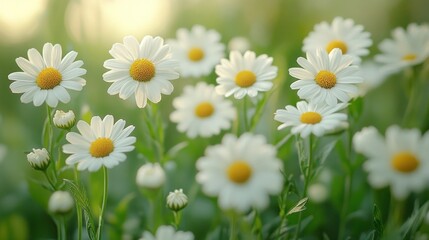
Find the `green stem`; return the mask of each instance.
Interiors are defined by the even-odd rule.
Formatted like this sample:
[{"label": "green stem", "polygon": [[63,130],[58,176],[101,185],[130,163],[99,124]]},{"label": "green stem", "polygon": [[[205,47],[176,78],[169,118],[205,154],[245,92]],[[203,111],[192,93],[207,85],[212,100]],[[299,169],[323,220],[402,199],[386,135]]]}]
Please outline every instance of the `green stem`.
[{"label": "green stem", "polygon": [[48,150],[50,154],[53,152],[53,125],[54,127],[52,116],[52,110],[50,106],[46,104],[47,112],[47,116],[49,124],[49,130],[48,128],[49,134],[49,139]]},{"label": "green stem", "polygon": [[100,240],[101,238],[102,231],[103,217],[104,212],[106,203],[107,202],[108,188],[108,175],[107,168],[103,166],[102,168],[103,170],[103,175],[104,179],[103,184],[103,197],[102,201],[101,210],[99,217],[99,220],[97,232],[97,240]]},{"label": "green stem", "polygon": [[[82,209],[79,204],[75,204],[76,206],[77,217],[78,231],[78,240],[82,240],[82,227],[83,223],[82,218]],[[74,177],[77,184],[79,185],[79,174],[76,167],[74,169]]]},{"label": "green stem", "polygon": [[294,134],[290,133],[287,135],[275,145],[276,150],[277,149],[279,148],[289,140],[293,135]]},{"label": "green stem", "polygon": [[82,223],[83,225],[82,218],[82,211],[81,207],[77,204],[76,204],[77,220],[78,228],[78,232],[77,234],[78,240],[82,240]]},{"label": "green stem", "polygon": [[62,240],[66,240],[66,232],[64,216],[58,216],[55,220],[57,227],[57,239]]},{"label": "green stem", "polygon": [[238,239],[237,233],[238,235],[237,222],[237,217],[236,213],[233,213],[230,217],[230,233],[229,240],[234,240]]},{"label": "green stem", "polygon": [[389,210],[388,221],[386,225],[386,233],[392,232],[392,233],[398,229],[402,224],[404,210],[405,204],[405,200],[400,200],[396,199],[392,194],[391,199],[391,201]]},{"label": "green stem", "polygon": [[41,171],[43,172],[52,189],[50,190],[55,191],[57,190],[55,184],[53,183],[46,170]]},{"label": "green stem", "polygon": [[[308,162],[307,167],[303,173],[304,175],[304,187],[303,194],[302,198],[305,198],[307,195],[307,191],[309,184],[309,183],[311,180],[312,171],[311,173],[312,163],[312,151],[313,137],[311,134],[308,138],[308,156],[307,158]],[[298,239],[301,228],[302,218],[302,210],[299,214],[297,226],[294,238],[296,240]]]},{"label": "green stem", "polygon": [[248,114],[247,115],[248,110],[248,102],[247,104],[248,100],[246,96],[243,100],[243,120],[244,128],[244,132],[247,132],[249,128],[248,119],[247,120]]},{"label": "green stem", "polygon": [[182,213],[181,215],[181,211],[173,211],[174,219],[174,224],[177,230],[179,226],[180,225],[181,217]]}]

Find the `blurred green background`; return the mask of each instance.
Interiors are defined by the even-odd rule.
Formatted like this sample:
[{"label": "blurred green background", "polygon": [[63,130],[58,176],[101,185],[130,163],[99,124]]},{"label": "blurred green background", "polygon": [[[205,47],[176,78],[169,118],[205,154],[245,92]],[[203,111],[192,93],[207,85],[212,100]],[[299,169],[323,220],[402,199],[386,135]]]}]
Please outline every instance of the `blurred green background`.
[{"label": "blurred green background", "polygon": [[[377,44],[382,40],[389,37],[392,29],[399,26],[404,27],[413,22],[420,23],[429,22],[429,2],[425,0],[262,0],[220,0],[212,1],[188,0],[0,0],[0,125],[0,239],[53,239],[56,235],[55,225],[46,212],[46,201],[49,194],[41,188],[33,187],[35,179],[42,179],[41,174],[32,170],[27,163],[25,153],[33,148],[40,148],[42,127],[46,115],[45,108],[21,103],[19,94],[12,94],[9,88],[8,74],[20,70],[14,60],[18,57],[27,57],[27,50],[32,47],[40,51],[45,42],[60,43],[64,53],[73,50],[79,52],[78,59],[84,61],[87,84],[82,92],[72,92],[72,102],[66,105],[60,104],[57,109],[67,110],[73,109],[79,118],[82,106],[88,106],[94,115],[114,114],[115,119],[123,118],[137,127],[135,135],[141,142],[144,135],[141,110],[136,107],[133,101],[125,101],[107,94],[108,83],[102,81],[102,74],[107,71],[102,66],[104,61],[110,58],[108,51],[114,42],[121,42],[124,35],[133,35],[140,38],[148,34],[161,36],[166,39],[175,37],[176,30],[182,27],[189,28],[198,23],[209,29],[216,29],[222,36],[222,42],[226,44],[232,37],[243,36],[250,40],[252,50],[259,54],[265,53],[274,57],[274,64],[280,68],[275,97],[270,99],[264,111],[264,124],[259,124],[256,131],[267,136],[272,144],[285,135],[275,130],[277,124],[272,119],[274,110],[297,101],[296,92],[290,90],[289,85],[293,80],[287,73],[288,68],[296,65],[296,58],[302,55],[302,41],[318,22],[325,21],[331,22],[335,16],[351,18],[370,32],[374,43],[369,58],[378,53]],[[383,131],[389,125],[399,123],[406,103],[400,76],[396,75],[365,97],[365,111],[355,130],[367,125],[374,125]],[[138,167],[148,158],[134,151],[126,162],[111,170],[109,204],[108,212],[112,212],[117,202],[130,192],[136,192],[134,177]],[[177,164],[172,164],[166,192],[182,187],[189,192],[194,180],[194,162],[203,152],[204,144],[220,142],[215,136],[205,142],[191,141],[189,150],[181,154]],[[215,211],[210,199],[204,199],[196,202],[185,215],[194,220],[186,220],[185,228],[204,220],[209,222],[211,213]],[[168,116],[171,111],[171,100],[180,93],[183,85],[196,83],[196,79],[180,79],[175,82],[175,90],[171,96],[163,96],[160,107],[164,121],[168,124]],[[182,134],[178,134],[174,125],[170,123],[166,129],[166,149],[186,139]],[[211,74],[205,81],[215,83],[215,75]],[[136,210],[140,208],[139,201],[134,201]],[[285,149],[279,157],[288,156]]]}]

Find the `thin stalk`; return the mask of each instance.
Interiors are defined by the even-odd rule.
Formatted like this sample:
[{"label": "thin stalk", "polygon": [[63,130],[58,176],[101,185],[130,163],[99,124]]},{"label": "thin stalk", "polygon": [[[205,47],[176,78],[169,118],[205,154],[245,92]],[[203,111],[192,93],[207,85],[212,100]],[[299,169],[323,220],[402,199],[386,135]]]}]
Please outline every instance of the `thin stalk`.
[{"label": "thin stalk", "polygon": [[57,228],[57,239],[60,240],[66,240],[66,230],[65,225],[64,216],[54,216],[54,220],[56,224]]},{"label": "thin stalk", "polygon": [[82,223],[83,225],[82,218],[82,211],[81,207],[77,204],[76,205],[77,218],[78,230],[78,236],[77,234],[78,240],[82,240]]},{"label": "thin stalk", "polygon": [[244,132],[247,132],[249,128],[249,127],[248,118],[247,120],[248,114],[247,115],[248,110],[248,105],[247,107],[248,103],[247,103],[248,101],[246,96],[243,100],[243,120],[244,128]]},{"label": "thin stalk", "polygon": [[351,161],[350,154],[352,151],[352,137],[353,135],[350,127],[347,131],[347,145],[345,148],[341,143],[339,145],[344,154],[340,154],[340,158],[343,164],[342,164],[345,169],[344,192],[341,211],[340,218],[340,222],[338,234],[338,239],[343,239],[343,234],[344,236],[347,221],[346,219],[349,206],[351,189],[352,183],[353,168],[350,161]]},{"label": "thin stalk", "polygon": [[[303,198],[307,196],[307,190],[311,179],[312,157],[312,151],[313,137],[311,134],[308,138],[308,161],[307,168],[303,174],[304,174],[304,187],[302,199]],[[296,240],[298,239],[300,230],[301,230],[302,216],[302,210],[299,214],[297,226],[294,238]]]},{"label": "thin stalk", "polygon": [[[79,204],[75,204],[76,208],[77,215],[78,233],[78,240],[82,240],[82,227],[83,223],[82,219],[82,209]],[[79,174],[76,167],[74,169],[74,177],[77,184],[79,185]]]},{"label": "thin stalk", "polygon": [[98,226],[97,233],[97,240],[100,240],[101,238],[102,228],[103,220],[103,216],[107,200],[108,190],[108,175],[107,168],[103,166],[103,188],[103,196],[101,208],[101,212],[100,213]]},{"label": "thin stalk", "polygon": [[234,240],[238,239],[237,233],[238,235],[237,222],[237,217],[235,213],[233,213],[230,217],[230,233],[229,240]]},{"label": "thin stalk", "polygon": [[180,224],[181,218],[181,211],[173,211],[174,219],[174,224],[176,228],[177,230]]},{"label": "thin stalk", "polygon": [[46,170],[41,171],[43,172],[52,189],[52,191],[56,191],[57,190],[55,184],[53,183]]}]

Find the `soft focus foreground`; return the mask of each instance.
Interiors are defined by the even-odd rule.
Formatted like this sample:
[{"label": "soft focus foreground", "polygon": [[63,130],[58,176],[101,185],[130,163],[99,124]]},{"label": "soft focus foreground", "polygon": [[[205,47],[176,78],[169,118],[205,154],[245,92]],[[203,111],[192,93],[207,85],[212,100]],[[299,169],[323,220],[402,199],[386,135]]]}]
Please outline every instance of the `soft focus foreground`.
[{"label": "soft focus foreground", "polygon": [[0,122],[3,126],[0,137],[0,239],[364,239],[429,239],[429,55],[429,19],[426,0],[341,1],[337,0],[269,1],[80,0],[0,0]]}]

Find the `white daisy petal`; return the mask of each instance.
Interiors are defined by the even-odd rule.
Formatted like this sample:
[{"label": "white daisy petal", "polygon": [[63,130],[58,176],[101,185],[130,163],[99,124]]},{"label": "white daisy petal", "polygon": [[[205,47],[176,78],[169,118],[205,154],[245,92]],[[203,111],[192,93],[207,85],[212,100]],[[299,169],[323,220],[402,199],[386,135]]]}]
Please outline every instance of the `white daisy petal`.
[{"label": "white daisy petal", "polygon": [[170,114],[170,120],[178,124],[177,129],[181,132],[186,132],[188,137],[193,138],[197,136],[208,137],[219,134],[221,130],[230,129],[232,120],[235,118],[235,110],[231,102],[216,94],[214,86],[205,84],[204,82],[199,82],[195,87],[191,86],[186,86],[182,95],[174,99],[173,106],[177,109]]},{"label": "white daisy petal", "polygon": [[33,102],[34,106],[39,106],[46,102],[46,104],[52,107],[56,107],[59,101],[67,104],[70,100],[70,96],[66,89],[68,89],[80,91],[87,82],[79,76],[86,74],[86,70],[81,68],[83,61],[78,61],[74,62],[77,52],[69,52],[62,61],[62,50],[59,44],[53,46],[50,42],[43,45],[43,56],[34,48],[28,50],[28,60],[21,57],[16,59],[16,62],[23,72],[15,72],[8,75],[9,79],[14,81],[9,87],[13,93],[24,93],[21,97],[21,102],[26,103]]},{"label": "white daisy petal", "polygon": [[294,134],[300,134],[304,139],[311,134],[318,136],[322,136],[328,133],[327,130],[333,131],[342,129],[347,122],[347,115],[343,113],[337,113],[337,111],[344,108],[344,104],[335,104],[332,106],[323,104],[319,105],[313,102],[308,103],[305,101],[298,102],[296,107],[289,105],[284,108],[286,109],[279,109],[275,112],[274,119],[282,123],[278,128],[278,130],[288,127],[292,127],[291,132]]},{"label": "white daisy petal", "polygon": [[91,172],[99,170],[103,166],[110,169],[126,159],[126,155],[123,153],[131,151],[134,149],[135,137],[129,137],[129,134],[134,130],[134,126],[129,126],[124,130],[125,121],[121,119],[115,122],[113,116],[107,115],[102,119],[98,116],[93,117],[90,124],[83,121],[77,122],[77,127],[80,133],[69,132],[66,136],[66,140],[70,143],[64,145],[63,148],[64,153],[70,154],[65,163],[69,165],[78,164],[78,170],[87,170]]},{"label": "white daisy petal", "polygon": [[178,29],[176,33],[176,39],[171,39],[167,41],[171,46],[173,57],[179,61],[180,72],[182,77],[196,77],[207,76],[212,72],[215,65],[219,63],[221,58],[224,56],[224,51],[225,47],[220,40],[220,34],[214,30],[206,30],[203,26],[195,25],[190,30],[182,28]]},{"label": "white daisy petal", "polygon": [[173,85],[168,82],[180,77],[175,69],[178,67],[178,62],[172,60],[168,45],[165,45],[163,39],[159,37],[145,36],[139,44],[135,37],[129,36],[125,36],[123,44],[115,43],[109,52],[114,58],[104,61],[104,67],[111,70],[103,74],[103,80],[112,83],[108,90],[109,95],[118,94],[121,99],[127,99],[134,94],[136,103],[139,108],[144,108],[147,103],[147,99],[155,103],[161,102],[161,94],[169,94],[174,90]]},{"label": "white daisy petal", "polygon": [[[323,49],[329,52],[335,49],[341,50],[342,53],[349,55],[353,59],[354,63],[359,63],[361,57],[366,55],[370,52],[366,49],[372,45],[372,41],[368,32],[364,32],[364,29],[362,25],[355,25],[352,19],[344,19],[340,17],[335,17],[331,24],[324,22],[315,25],[313,30],[304,40],[303,51],[307,52],[316,50],[317,49]],[[309,68],[300,64],[305,69]],[[330,66],[338,64],[336,63]]]},{"label": "white daisy petal", "polygon": [[348,60],[350,56],[342,55],[340,50],[336,48],[328,55],[326,51],[322,49],[307,52],[307,59],[302,58],[298,58],[298,62],[303,68],[289,68],[289,74],[298,79],[290,85],[291,89],[296,90],[299,97],[310,102],[316,102],[321,105],[326,103],[331,106],[335,106],[339,100],[341,102],[346,102],[350,100],[350,93],[357,93],[357,84],[363,81],[362,77],[358,75],[358,67],[350,64],[353,62]]},{"label": "white daisy petal", "polygon": [[426,187],[429,180],[429,155],[426,153],[429,148],[429,141],[425,141],[426,136],[422,137],[419,129],[402,129],[397,126],[390,126],[386,131],[386,136],[384,139],[375,127],[368,127],[355,134],[353,138],[353,145],[356,151],[365,155],[368,159],[364,164],[364,170],[368,172],[368,182],[375,188],[380,188],[389,185],[393,196],[397,199],[403,200],[407,198],[411,192],[419,193]]},{"label": "white daisy petal", "polygon": [[243,54],[237,51],[231,51],[229,59],[222,59],[220,64],[216,66],[216,73],[218,76],[216,80],[217,83],[216,90],[220,94],[224,95],[228,97],[232,95],[237,99],[241,99],[247,95],[250,97],[256,97],[258,92],[265,92],[270,90],[273,84],[266,84],[262,85],[256,83],[265,82],[271,82],[277,75],[277,68],[271,65],[272,61],[272,58],[268,58],[265,54],[257,57],[255,53],[250,51],[247,51]]},{"label": "white daisy petal", "polygon": [[[202,185],[202,189],[205,194],[218,197],[218,204],[221,209],[226,210],[234,210],[238,212],[245,212],[252,208],[261,210],[267,207],[269,202],[269,194],[277,194],[281,192],[283,184],[282,166],[282,162],[274,156],[277,154],[275,148],[267,143],[264,136],[260,136],[249,133],[245,133],[238,138],[231,134],[224,135],[221,145],[211,146],[206,149],[204,156],[197,160],[196,165],[198,172],[196,176],[196,181]],[[264,179],[268,174],[273,182]]]}]

